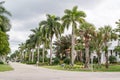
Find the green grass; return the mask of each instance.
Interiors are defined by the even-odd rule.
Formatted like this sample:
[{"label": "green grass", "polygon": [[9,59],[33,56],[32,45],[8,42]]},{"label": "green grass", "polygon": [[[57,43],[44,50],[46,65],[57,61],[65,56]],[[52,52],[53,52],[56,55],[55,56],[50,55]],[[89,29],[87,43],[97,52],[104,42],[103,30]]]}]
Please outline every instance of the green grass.
[{"label": "green grass", "polygon": [[107,72],[120,72],[120,65],[114,64],[115,65],[110,65],[108,69],[105,68],[105,66],[101,66],[101,68],[96,68],[93,70],[99,72],[97,71]]},{"label": "green grass", "polygon": [[13,69],[10,65],[0,64],[0,72],[13,70]]},{"label": "green grass", "polygon": [[[65,66],[64,68],[59,65],[55,65],[51,66],[42,66],[45,68],[53,69],[57,70],[61,70],[72,71],[83,71],[88,72],[93,71],[90,69],[85,69],[80,67],[80,65],[76,65],[73,67],[69,67],[68,64],[66,68]],[[93,70],[94,72],[120,72],[120,65],[114,64],[115,65],[110,65],[108,69],[107,70],[103,64],[101,67],[102,68],[98,68],[95,66]]]}]

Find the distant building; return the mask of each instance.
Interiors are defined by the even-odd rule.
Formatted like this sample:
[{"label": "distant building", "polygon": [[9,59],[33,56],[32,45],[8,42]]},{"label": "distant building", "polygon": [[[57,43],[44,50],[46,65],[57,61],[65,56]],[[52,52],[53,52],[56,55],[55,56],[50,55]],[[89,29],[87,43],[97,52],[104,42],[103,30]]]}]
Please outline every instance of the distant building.
[{"label": "distant building", "polygon": [[[117,45],[118,45],[118,41],[110,41],[112,42],[108,42],[108,47],[109,45],[108,52],[108,57],[112,55],[116,57],[118,63],[119,61],[120,63],[120,54],[119,56],[120,52],[115,52],[114,50]],[[105,56],[105,52],[101,52],[101,63],[104,64],[105,64],[106,60]],[[97,57],[97,54],[95,52],[91,55],[91,59],[93,57]]]}]

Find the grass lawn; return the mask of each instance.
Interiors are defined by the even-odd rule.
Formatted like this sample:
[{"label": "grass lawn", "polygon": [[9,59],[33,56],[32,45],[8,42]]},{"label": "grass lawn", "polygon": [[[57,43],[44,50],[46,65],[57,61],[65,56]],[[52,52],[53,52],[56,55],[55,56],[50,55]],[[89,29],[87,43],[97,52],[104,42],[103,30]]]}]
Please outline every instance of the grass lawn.
[{"label": "grass lawn", "polygon": [[0,64],[0,72],[13,70],[13,69],[10,65]]},{"label": "grass lawn", "polygon": [[113,65],[114,64],[110,65],[108,69],[105,68],[105,66],[103,66],[100,68],[96,68],[93,70],[99,72],[97,71],[107,72],[120,72],[120,65],[115,64]]},{"label": "grass lawn", "polygon": [[[88,70],[88,69],[81,68],[80,65],[76,65],[73,67],[68,67],[68,64],[66,68],[65,66],[64,68],[59,65],[55,65],[53,66],[44,66],[42,67],[52,69],[61,70],[74,71],[80,71],[91,72],[93,70],[91,69]],[[120,72],[120,65],[114,64],[115,65],[110,65],[108,69],[104,68],[106,67],[102,65],[101,68],[94,67],[93,71],[96,72]]]}]

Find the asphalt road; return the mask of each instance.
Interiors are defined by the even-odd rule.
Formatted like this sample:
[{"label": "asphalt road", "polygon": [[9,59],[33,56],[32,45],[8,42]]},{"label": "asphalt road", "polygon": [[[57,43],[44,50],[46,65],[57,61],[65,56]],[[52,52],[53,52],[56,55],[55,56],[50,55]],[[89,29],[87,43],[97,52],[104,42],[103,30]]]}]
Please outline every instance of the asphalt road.
[{"label": "asphalt road", "polygon": [[28,65],[17,63],[11,63],[11,65],[14,69],[13,71],[1,72],[0,73],[0,80],[120,80],[120,72],[78,72],[68,71],[54,70],[43,68],[30,65]]}]

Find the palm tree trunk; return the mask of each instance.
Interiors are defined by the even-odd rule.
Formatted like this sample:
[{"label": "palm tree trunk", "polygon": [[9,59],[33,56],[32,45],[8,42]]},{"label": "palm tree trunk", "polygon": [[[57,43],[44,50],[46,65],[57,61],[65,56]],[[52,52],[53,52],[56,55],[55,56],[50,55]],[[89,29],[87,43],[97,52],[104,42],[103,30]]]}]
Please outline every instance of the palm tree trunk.
[{"label": "palm tree trunk", "polygon": [[52,52],[53,54],[52,49],[52,38],[51,36],[50,45],[50,66],[52,63]]},{"label": "palm tree trunk", "polygon": [[85,51],[86,55],[85,53],[86,58],[85,65],[84,67],[87,68],[89,68],[89,40],[88,42],[89,38],[85,38]]},{"label": "palm tree trunk", "polygon": [[31,60],[31,52],[29,50],[29,63]]},{"label": "palm tree trunk", "polygon": [[75,37],[74,32],[75,30],[73,25],[72,30],[72,36],[71,47],[72,47],[71,50],[71,64],[74,65],[74,59],[75,61],[74,56],[75,56],[74,53],[75,55],[74,51],[75,53],[74,47],[75,49],[74,43],[75,45]]},{"label": "palm tree trunk", "polygon": [[[101,55],[98,55],[98,66],[101,67],[101,58],[100,60]],[[98,54],[99,54],[99,53],[98,52]]]},{"label": "palm tree trunk", "polygon": [[37,46],[37,61],[39,64],[39,46]]},{"label": "palm tree trunk", "polygon": [[80,50],[80,62],[83,62],[82,54],[82,50]]},{"label": "palm tree trunk", "polygon": [[108,68],[109,68],[108,57],[108,53],[109,52],[105,51],[106,62],[105,67]]},{"label": "palm tree trunk", "polygon": [[44,59],[45,49],[45,45],[43,43],[43,47],[42,58],[42,63],[44,63]]},{"label": "palm tree trunk", "polygon": [[34,62],[34,51],[32,49],[32,62]]}]

